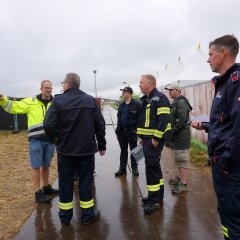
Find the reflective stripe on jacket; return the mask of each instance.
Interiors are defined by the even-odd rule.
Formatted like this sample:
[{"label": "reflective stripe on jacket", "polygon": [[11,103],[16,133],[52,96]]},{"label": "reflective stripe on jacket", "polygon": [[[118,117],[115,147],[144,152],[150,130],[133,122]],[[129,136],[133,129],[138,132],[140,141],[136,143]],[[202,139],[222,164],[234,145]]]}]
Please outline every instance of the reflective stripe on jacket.
[{"label": "reflective stripe on jacket", "polygon": [[142,105],[139,116],[138,122],[137,133],[139,137],[144,137],[153,138],[158,141],[162,139],[167,140],[169,140],[170,136],[171,125],[170,122],[170,104],[168,99],[164,94],[160,92],[159,92],[156,88],[151,91],[148,98],[146,95],[141,98]]}]

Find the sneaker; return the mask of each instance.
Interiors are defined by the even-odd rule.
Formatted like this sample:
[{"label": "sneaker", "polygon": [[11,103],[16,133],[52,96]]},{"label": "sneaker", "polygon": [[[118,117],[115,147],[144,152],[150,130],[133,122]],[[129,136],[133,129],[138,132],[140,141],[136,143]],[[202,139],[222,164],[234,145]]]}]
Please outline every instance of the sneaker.
[{"label": "sneaker", "polygon": [[48,186],[43,186],[43,193],[47,195],[58,195],[59,194],[59,190],[52,188],[53,187],[49,184]]},{"label": "sneaker", "polygon": [[149,214],[153,213],[153,212],[159,208],[160,208],[160,205],[162,204],[158,203],[147,202],[144,206],[143,209],[144,213]]},{"label": "sneaker", "polygon": [[126,170],[117,170],[119,171],[115,172],[115,175],[116,177],[119,176],[126,174]]},{"label": "sneaker", "polygon": [[100,212],[98,210],[94,210],[94,217],[90,219],[82,219],[81,223],[84,225],[90,224],[91,223],[96,220],[100,218]]},{"label": "sneaker", "polygon": [[175,186],[172,190],[172,194],[173,193],[177,194],[183,192],[188,191],[188,189],[187,184],[185,184],[181,182],[179,184]]},{"label": "sneaker", "polygon": [[178,185],[180,182],[180,178],[177,176],[173,178],[168,181],[170,185]]},{"label": "sneaker", "polygon": [[139,172],[138,169],[134,169],[133,168],[132,173],[134,176],[139,176]]},{"label": "sneaker", "polygon": [[52,199],[46,196],[41,189],[39,191],[35,192],[35,202],[38,203],[45,203],[49,204],[50,203]]}]

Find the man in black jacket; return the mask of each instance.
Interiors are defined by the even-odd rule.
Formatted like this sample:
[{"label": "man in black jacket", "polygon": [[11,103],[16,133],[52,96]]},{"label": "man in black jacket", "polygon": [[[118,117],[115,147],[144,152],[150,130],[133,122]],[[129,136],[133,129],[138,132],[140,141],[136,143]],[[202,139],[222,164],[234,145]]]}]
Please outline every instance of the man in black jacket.
[{"label": "man in black jacket", "polygon": [[73,215],[73,200],[74,178],[75,168],[78,168],[79,182],[80,205],[82,216],[82,224],[88,224],[100,217],[100,213],[96,210],[94,210],[94,205],[92,187],[94,164],[94,155],[98,150],[102,157],[105,153],[106,148],[105,131],[105,123],[102,115],[97,105],[95,100],[92,96],[88,95],[79,89],[80,85],[80,77],[74,73],[67,73],[63,85],[64,93],[55,97],[46,115],[44,122],[45,131],[50,138],[56,142],[58,157],[59,183],[59,215],[62,225],[69,225]]},{"label": "man in black jacket", "polygon": [[[136,131],[138,118],[140,107],[140,102],[133,100],[132,97],[133,91],[131,87],[126,87],[123,89],[119,89],[122,91],[122,95],[124,100],[120,105],[118,111],[118,119],[116,131],[115,131],[118,139],[121,150],[120,158],[120,162],[119,171],[115,172],[115,176],[120,176],[126,174],[126,170],[128,158],[128,144],[131,150],[137,146],[137,136]],[[138,166],[136,161],[131,154],[131,164],[132,172],[134,176],[139,176]]]}]

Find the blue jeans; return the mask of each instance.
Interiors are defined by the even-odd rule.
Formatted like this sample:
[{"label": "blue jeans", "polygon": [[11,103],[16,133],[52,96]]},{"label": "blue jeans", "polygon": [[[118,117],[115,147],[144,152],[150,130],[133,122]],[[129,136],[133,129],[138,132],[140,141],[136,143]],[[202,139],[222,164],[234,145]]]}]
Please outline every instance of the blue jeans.
[{"label": "blue jeans", "polygon": [[30,163],[32,168],[38,168],[43,167],[47,168],[50,167],[52,158],[53,158],[54,153],[55,149],[55,145],[48,141],[44,141],[36,139],[30,139],[29,146],[30,159]]}]

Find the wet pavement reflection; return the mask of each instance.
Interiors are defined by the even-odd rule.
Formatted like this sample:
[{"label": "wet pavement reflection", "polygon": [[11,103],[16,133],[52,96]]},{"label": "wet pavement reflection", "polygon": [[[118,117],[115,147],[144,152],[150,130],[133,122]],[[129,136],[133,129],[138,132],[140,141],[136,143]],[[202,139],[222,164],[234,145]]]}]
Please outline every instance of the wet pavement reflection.
[{"label": "wet pavement reflection", "polygon": [[[151,215],[144,215],[142,208],[141,197],[147,195],[144,162],[139,162],[139,168],[140,176],[136,177],[132,175],[130,169],[127,170],[127,174],[115,179],[114,172],[119,168],[119,157],[120,151],[112,123],[116,124],[116,111],[109,107],[105,107],[103,112],[107,125],[107,152],[105,157],[96,156],[96,175],[94,179],[95,205],[101,214],[100,220],[96,221],[89,225],[85,226],[80,224],[80,214],[77,182],[75,183],[74,202],[74,215],[70,226],[66,226],[62,227],[58,215],[58,197],[54,198],[51,204],[47,205],[38,205],[33,213],[27,221],[22,229],[16,237],[17,240],[34,239],[40,240],[53,239],[62,239],[66,240],[77,239],[86,240],[97,239],[107,239],[122,240],[126,239],[151,240],[157,239],[176,240],[200,240],[205,239],[218,240],[223,239],[221,232],[216,206],[216,199],[213,190],[211,176],[203,173],[196,169],[191,169],[189,176],[189,191],[178,195],[172,195],[171,190],[167,183],[169,178],[174,176],[173,164],[170,153],[168,149],[164,149],[161,160],[163,168],[163,172],[165,183],[165,193],[164,204],[156,212]],[[57,187],[57,180],[53,186]]]}]

